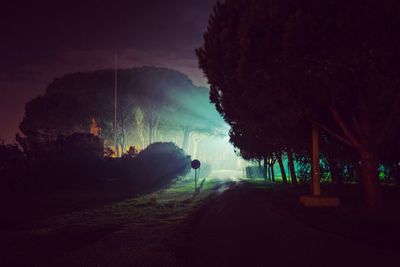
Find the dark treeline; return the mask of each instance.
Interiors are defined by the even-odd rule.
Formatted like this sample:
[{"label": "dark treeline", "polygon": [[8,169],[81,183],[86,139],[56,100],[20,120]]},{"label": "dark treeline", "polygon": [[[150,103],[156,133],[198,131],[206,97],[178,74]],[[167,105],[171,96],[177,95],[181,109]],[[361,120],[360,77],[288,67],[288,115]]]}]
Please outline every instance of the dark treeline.
[{"label": "dark treeline", "polygon": [[15,145],[0,144],[0,190],[2,194],[29,193],[35,192],[46,193],[67,190],[86,190],[93,191],[104,189],[111,191],[122,191],[134,194],[141,194],[158,190],[167,187],[177,178],[189,174],[191,158],[173,143],[153,143],[140,152],[131,149],[120,158],[105,157],[103,141],[98,137],[89,134],[75,133],[70,136],[60,137],[56,140],[48,143],[45,151],[35,158],[29,157]]},{"label": "dark treeline", "polygon": [[[397,1],[357,0],[348,1],[286,0],[228,0],[223,3],[217,3],[210,18],[203,46],[197,50],[200,65],[211,86],[211,99],[231,128],[230,137],[232,142],[240,151],[243,157],[265,162],[265,166],[275,161],[283,168],[281,160],[283,156],[288,160],[288,167],[293,183],[297,182],[293,159],[297,160],[300,165],[299,176],[310,177],[311,128],[317,127],[320,134],[321,160],[323,170],[328,170],[334,183],[357,179],[365,192],[367,205],[372,209],[379,207],[381,197],[379,175],[399,179],[399,152],[400,119],[399,112],[400,96],[399,92],[400,78],[400,32],[392,29],[393,25],[400,25],[400,5]],[[282,168],[283,183],[287,181]]]}]

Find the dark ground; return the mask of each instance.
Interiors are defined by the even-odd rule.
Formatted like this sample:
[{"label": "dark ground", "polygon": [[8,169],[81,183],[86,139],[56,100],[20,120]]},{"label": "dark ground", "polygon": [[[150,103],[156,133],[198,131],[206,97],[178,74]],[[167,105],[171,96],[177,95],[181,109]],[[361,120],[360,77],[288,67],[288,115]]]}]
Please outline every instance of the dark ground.
[{"label": "dark ground", "polygon": [[[261,182],[245,182],[235,183],[225,180],[210,180],[204,184],[202,193],[192,199],[191,183],[183,183],[170,189],[144,196],[99,206],[86,207],[47,217],[37,218],[31,222],[12,225],[2,225],[0,231],[0,266],[293,266],[400,266],[400,221],[396,202],[391,199],[392,205],[380,214],[371,215],[363,211],[354,199],[353,187],[349,186],[345,194],[353,197],[344,198],[342,207],[338,209],[306,209],[301,207],[297,201],[299,195],[307,191],[307,187],[285,188]],[[397,189],[389,189],[390,196],[399,196]]]},{"label": "dark ground", "polygon": [[[296,201],[299,190],[288,189],[282,194],[282,189],[270,188],[266,190],[258,188],[252,184],[242,184],[236,186],[219,197],[212,200],[203,206],[196,214],[193,233],[185,262],[187,266],[400,266],[399,251],[400,232],[398,218],[386,218],[378,222],[375,216],[361,215],[348,216],[346,210],[324,209],[306,209],[298,205]],[[282,195],[293,201],[282,201]]]}]

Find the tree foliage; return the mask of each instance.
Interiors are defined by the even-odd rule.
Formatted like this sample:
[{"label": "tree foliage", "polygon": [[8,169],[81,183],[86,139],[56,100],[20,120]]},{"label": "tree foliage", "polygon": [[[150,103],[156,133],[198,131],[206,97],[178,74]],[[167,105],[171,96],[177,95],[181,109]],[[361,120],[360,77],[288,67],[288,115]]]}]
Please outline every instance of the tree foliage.
[{"label": "tree foliage", "polygon": [[[224,124],[219,115],[212,107],[208,100],[208,88],[195,86],[184,74],[172,70],[152,67],[143,67],[123,70],[119,70],[118,76],[117,119],[117,141],[123,149],[132,146],[142,149],[151,143],[162,140],[173,140],[171,136],[178,135],[186,128],[190,128],[190,130],[204,132],[213,131]],[[105,145],[113,147],[114,141],[114,70],[101,70],[89,73],[80,73],[68,74],[56,80],[48,86],[45,93],[29,102],[26,106],[24,118],[20,125],[20,129],[23,135],[17,138],[26,151],[32,151],[38,146],[55,140],[60,135],[68,136],[76,132],[83,133],[89,132],[95,119],[98,132],[101,128],[101,138],[105,140]]]},{"label": "tree foliage", "polygon": [[19,147],[17,145],[5,144],[0,142],[0,172],[7,169],[15,167],[22,158],[23,160],[23,154]]},{"label": "tree foliage", "polygon": [[[307,0],[299,1],[283,0],[228,0],[223,3],[217,3],[204,36],[204,44],[197,52],[199,63],[211,85],[211,99],[232,128],[232,142],[248,153],[254,153],[261,148],[251,144],[251,136],[258,132],[253,142],[259,141],[258,136],[268,139],[267,144],[278,141],[279,146],[294,151],[302,151],[307,143],[307,131],[313,123],[330,135],[326,140],[336,138],[356,151],[362,163],[362,183],[366,192],[368,205],[373,208],[379,204],[377,165],[391,149],[383,149],[391,146],[399,135],[400,122],[398,114],[400,99],[398,88],[400,84],[400,54],[398,50],[400,43],[400,32],[391,29],[392,25],[400,25],[400,4],[395,1],[380,2],[376,0],[328,1]],[[326,145],[327,151],[335,151],[334,142],[327,141]],[[267,151],[267,145],[261,149]]]}]

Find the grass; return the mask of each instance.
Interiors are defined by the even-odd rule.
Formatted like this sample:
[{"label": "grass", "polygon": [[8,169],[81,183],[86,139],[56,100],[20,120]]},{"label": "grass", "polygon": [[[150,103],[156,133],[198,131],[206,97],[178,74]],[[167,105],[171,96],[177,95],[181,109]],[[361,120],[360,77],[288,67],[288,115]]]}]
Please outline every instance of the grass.
[{"label": "grass", "polygon": [[[343,206],[339,209],[305,209],[298,204],[298,196],[309,192],[309,186],[284,186],[273,184],[263,179],[244,179],[240,181],[241,186],[236,186],[226,194],[220,194],[230,187],[232,180],[208,178],[199,182],[200,192],[195,193],[193,179],[186,178],[178,181],[166,189],[140,196],[132,196],[127,193],[109,192],[68,192],[39,196],[36,202],[29,198],[25,198],[27,207],[32,209],[31,213],[23,213],[13,219],[23,218],[22,222],[14,224],[3,224],[0,230],[0,266],[176,266],[181,263],[182,253],[187,253],[186,245],[191,242],[193,223],[196,214],[201,214],[212,223],[221,219],[221,225],[232,225],[222,220],[229,207],[234,204],[235,218],[247,212],[248,208],[239,208],[243,198],[253,205],[259,205],[260,211],[266,206],[273,211],[287,218],[321,231],[330,233],[373,245],[377,247],[398,250],[400,237],[397,226],[400,221],[399,216],[393,212],[399,203],[398,189],[386,188],[394,191],[385,193],[391,206],[379,217],[370,217],[360,211],[356,186],[346,186],[343,191]],[[28,216],[41,210],[41,216]],[[2,219],[6,220],[8,215],[4,209]],[[223,201],[228,199],[234,199],[236,204]],[[323,193],[330,190],[323,184]],[[258,217],[262,213],[254,211]],[[210,209],[215,211],[210,216]],[[271,232],[275,229],[264,229]],[[199,236],[205,234],[200,231]]]},{"label": "grass", "polygon": [[[96,266],[96,262],[103,262],[107,266],[140,265],[144,262],[154,261],[152,265],[176,265],[177,259],[173,252],[173,245],[182,243],[185,237],[177,234],[176,227],[181,223],[219,187],[226,182],[210,179],[203,180],[200,193],[194,195],[194,184],[192,179],[184,179],[177,182],[169,188],[154,193],[141,196],[128,198],[122,201],[101,205],[102,201],[98,200],[97,205],[87,207],[84,196],[76,193],[70,195],[68,200],[67,195],[49,195],[47,204],[41,209],[46,209],[51,201],[56,207],[61,199],[74,206],[74,211],[66,210],[61,214],[50,212],[47,216],[24,218],[24,223],[17,226],[3,226],[0,231],[1,240],[0,245],[1,254],[0,261],[0,266],[32,265],[47,266]],[[102,198],[99,192],[96,197]],[[80,200],[73,199],[80,196]]]}]

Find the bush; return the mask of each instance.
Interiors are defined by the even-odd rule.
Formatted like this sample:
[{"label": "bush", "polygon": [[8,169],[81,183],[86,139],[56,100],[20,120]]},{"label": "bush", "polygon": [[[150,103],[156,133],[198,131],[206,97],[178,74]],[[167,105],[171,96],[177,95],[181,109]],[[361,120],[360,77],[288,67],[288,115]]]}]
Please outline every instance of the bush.
[{"label": "bush", "polygon": [[23,159],[23,154],[22,152],[17,145],[12,145],[8,144],[0,143],[0,171],[16,167],[16,166],[21,159]]},{"label": "bush", "polygon": [[[3,189],[8,190],[19,187],[16,181],[19,176],[30,179],[24,179],[24,188],[35,191],[50,191],[68,189],[86,189],[107,188],[107,190],[119,190],[135,193],[144,193],[158,190],[167,186],[177,178],[186,175],[190,170],[190,158],[178,147],[172,143],[154,143],[139,153],[133,148],[122,158],[103,158],[104,150],[102,140],[90,134],[74,134],[66,137],[62,136],[55,141],[41,146],[36,157],[32,155],[26,160],[20,150],[15,149],[19,147],[0,145],[0,156],[1,162],[0,175],[5,173],[3,166],[12,166],[7,168],[7,173],[11,174],[10,178],[0,180]],[[15,154],[22,157],[23,168],[16,166],[10,156]],[[23,173],[17,177],[17,171],[23,169]],[[14,180],[12,186],[3,186]],[[7,155],[7,160],[2,159]]]},{"label": "bush", "polygon": [[70,136],[64,137],[59,137],[56,143],[60,151],[56,151],[62,158],[77,159],[98,159],[103,157],[104,151],[103,141],[98,137],[91,134],[83,133],[75,133]]},{"label": "bush", "polygon": [[8,144],[0,143],[0,191],[16,191],[20,186],[22,179],[24,175],[25,162],[25,158],[22,152],[17,145],[12,145]]},{"label": "bush", "polygon": [[186,175],[190,170],[190,157],[185,154],[183,150],[178,147],[173,143],[162,143],[153,143],[144,150],[139,153],[136,157],[129,161],[131,164],[130,168],[132,169],[134,175],[133,179],[134,185],[140,187],[142,191],[147,191],[160,189],[167,186],[177,178]]},{"label": "bush", "polygon": [[103,141],[99,138],[93,135],[85,133],[75,133],[69,136],[58,136],[56,140],[50,142],[37,144],[34,150],[27,151],[29,158],[29,176],[28,187],[35,190],[48,190],[59,189],[71,186],[77,187],[86,186],[92,186],[95,181],[101,176],[104,161],[103,157],[104,151]]}]

